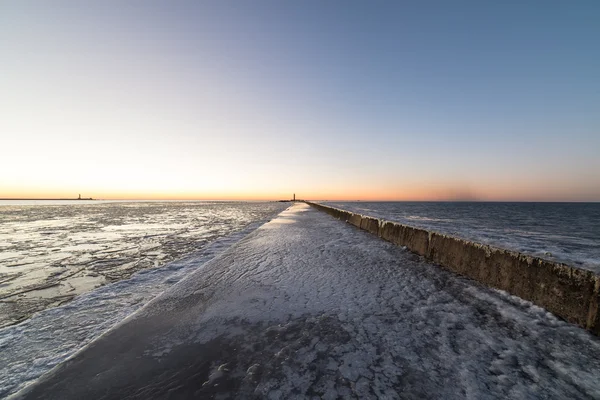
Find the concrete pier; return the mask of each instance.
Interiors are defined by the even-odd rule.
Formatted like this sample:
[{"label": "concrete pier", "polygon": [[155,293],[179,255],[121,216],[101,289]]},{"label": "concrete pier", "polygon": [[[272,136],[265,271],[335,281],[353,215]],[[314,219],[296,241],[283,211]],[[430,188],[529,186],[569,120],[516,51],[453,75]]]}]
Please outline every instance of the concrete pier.
[{"label": "concrete pier", "polygon": [[315,208],[400,246],[404,246],[415,253],[454,272],[476,280],[488,286],[506,291],[547,309],[562,318],[589,330],[596,335],[600,335],[600,277],[592,272],[503,249],[405,225],[358,214],[317,203],[308,203]]},{"label": "concrete pier", "polygon": [[[446,399],[565,398],[600,398],[600,340],[583,329],[565,322],[533,304],[445,270],[406,250],[366,232],[375,232],[375,223],[370,219],[358,224],[364,231],[342,223],[300,202],[296,204],[203,266],[141,309],[14,397],[24,399],[273,398],[442,398]],[[423,232],[383,226],[388,239],[398,237],[420,252],[423,247]],[[356,222],[358,217],[341,213],[340,218]]]}]

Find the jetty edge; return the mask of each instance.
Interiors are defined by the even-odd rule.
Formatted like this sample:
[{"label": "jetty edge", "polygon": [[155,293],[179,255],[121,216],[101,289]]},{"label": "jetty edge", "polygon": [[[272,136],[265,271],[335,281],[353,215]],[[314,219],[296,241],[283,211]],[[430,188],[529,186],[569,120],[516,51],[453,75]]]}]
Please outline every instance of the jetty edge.
[{"label": "jetty edge", "polygon": [[600,337],[600,276],[590,271],[501,248],[490,245],[482,244],[440,233],[355,213],[315,202],[305,201],[309,205],[334,217],[397,245],[402,246],[432,262],[460,275],[473,279],[490,287],[503,290],[542,307],[568,322],[578,325]]}]

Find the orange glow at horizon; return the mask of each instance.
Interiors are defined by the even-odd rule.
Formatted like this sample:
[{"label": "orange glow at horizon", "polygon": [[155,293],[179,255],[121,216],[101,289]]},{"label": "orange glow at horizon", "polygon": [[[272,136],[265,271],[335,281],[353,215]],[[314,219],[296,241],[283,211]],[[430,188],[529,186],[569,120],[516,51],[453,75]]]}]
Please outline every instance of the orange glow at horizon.
[{"label": "orange glow at horizon", "polygon": [[171,191],[125,190],[82,190],[76,193],[72,190],[37,190],[21,188],[0,191],[0,198],[8,199],[25,198],[35,199],[52,198],[76,198],[80,193],[83,198],[92,198],[100,200],[201,200],[266,201],[291,199],[294,192],[297,199],[343,201],[593,201],[599,194],[591,191],[587,197],[575,196],[569,196],[567,191],[556,187],[553,193],[543,188],[527,187],[519,185],[498,185],[473,191],[464,189],[459,186],[454,187],[442,184],[432,185],[407,185],[403,188],[388,188],[365,184],[348,190],[341,187],[323,188],[319,190],[312,190],[308,187],[292,189],[288,191],[267,189],[261,191],[239,190]]}]

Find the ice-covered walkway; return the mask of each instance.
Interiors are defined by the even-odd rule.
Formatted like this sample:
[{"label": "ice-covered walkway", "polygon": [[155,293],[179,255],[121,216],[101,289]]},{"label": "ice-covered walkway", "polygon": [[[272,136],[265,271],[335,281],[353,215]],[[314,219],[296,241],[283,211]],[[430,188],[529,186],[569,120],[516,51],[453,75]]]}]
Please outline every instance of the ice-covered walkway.
[{"label": "ice-covered walkway", "polygon": [[456,276],[382,240],[302,204],[295,205],[204,266],[46,376],[18,396],[26,398],[89,399],[228,397],[304,398],[314,397],[487,399],[496,398],[600,398],[600,340],[577,327],[564,323],[536,306]]}]

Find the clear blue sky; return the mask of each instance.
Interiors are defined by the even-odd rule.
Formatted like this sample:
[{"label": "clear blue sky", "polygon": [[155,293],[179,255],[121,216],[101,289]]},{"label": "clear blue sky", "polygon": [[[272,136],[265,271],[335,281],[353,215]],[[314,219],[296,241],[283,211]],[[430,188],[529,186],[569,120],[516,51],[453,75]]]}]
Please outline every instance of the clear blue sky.
[{"label": "clear blue sky", "polygon": [[0,119],[0,196],[57,195],[82,192],[97,197],[236,198],[287,197],[292,191],[308,198],[542,200],[600,200],[600,1],[315,1],[95,2],[23,2],[0,4],[0,105],[6,114]]}]

